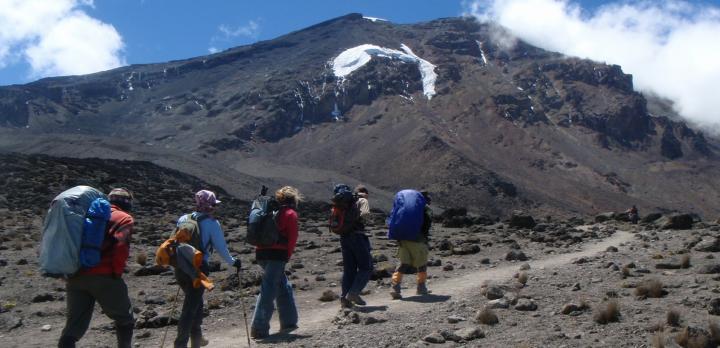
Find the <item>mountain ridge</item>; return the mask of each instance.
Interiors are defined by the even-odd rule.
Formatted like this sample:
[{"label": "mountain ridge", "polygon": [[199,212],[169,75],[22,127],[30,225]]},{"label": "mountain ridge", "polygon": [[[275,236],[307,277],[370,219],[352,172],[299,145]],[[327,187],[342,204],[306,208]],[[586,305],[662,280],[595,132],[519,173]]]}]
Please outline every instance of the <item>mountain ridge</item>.
[{"label": "mountain ridge", "polygon": [[[85,76],[44,79],[29,84],[0,87],[0,151],[33,151],[71,156],[89,145],[108,148],[112,142],[127,143],[125,151],[109,151],[119,159],[147,149],[146,160],[168,164],[171,158],[193,157],[193,164],[170,163],[171,167],[197,175],[203,165],[222,168],[226,177],[243,177],[241,184],[225,177],[220,184],[234,194],[247,195],[259,182],[290,182],[305,189],[312,198],[324,199],[335,181],[366,182],[385,198],[404,187],[426,188],[436,193],[441,206],[467,206],[476,212],[502,216],[517,208],[544,214],[581,214],[620,209],[635,203],[643,209],[678,209],[710,216],[719,212],[710,202],[719,195],[713,181],[718,171],[718,143],[678,121],[651,115],[646,98],[633,90],[632,77],[617,67],[545,51],[520,41],[510,48],[495,38],[497,28],[465,18],[448,18],[422,23],[401,25],[364,19],[360,14],[349,14],[272,39],[210,55],[164,63],[135,65]],[[331,60],[345,50],[366,43],[397,50],[405,43],[417,56],[435,65],[437,94],[427,101],[417,66],[393,59],[373,59],[341,80],[332,73]],[[56,136],[55,150],[37,144],[63,133],[79,143],[71,146]],[[199,174],[212,183],[213,173]]]}]

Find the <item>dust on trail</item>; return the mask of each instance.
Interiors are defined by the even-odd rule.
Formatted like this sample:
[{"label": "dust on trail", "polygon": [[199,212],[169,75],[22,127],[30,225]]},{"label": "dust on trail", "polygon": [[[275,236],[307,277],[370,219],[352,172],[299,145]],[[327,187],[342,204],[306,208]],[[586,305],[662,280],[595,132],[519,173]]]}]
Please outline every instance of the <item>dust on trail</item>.
[{"label": "dust on trail", "polygon": [[[500,279],[511,278],[518,270],[519,263],[493,268],[480,270],[449,279],[432,281],[428,283],[433,295],[459,296],[470,291],[475,291],[487,281],[496,281]],[[626,231],[617,230],[612,236],[600,241],[586,244],[581,251],[560,254],[540,259],[526,261],[534,269],[550,269],[570,263],[572,259],[589,256],[604,251],[609,246],[629,241],[634,235]],[[308,336],[319,334],[329,326],[339,310],[339,302],[335,301],[331,306],[321,306],[309,307],[298,302],[298,311],[300,315],[299,328],[293,334]],[[427,304],[411,301],[395,301],[390,298],[388,290],[373,293],[364,298],[371,306],[386,306],[388,312],[400,313],[417,312],[423,312],[427,310]],[[239,325],[230,332],[214,332],[211,327],[206,329],[206,334],[212,341],[212,347],[228,347],[247,346],[247,341],[241,317],[237,321]],[[276,314],[275,312],[273,327],[277,330]],[[253,346],[263,346],[257,344],[253,341]],[[252,313],[248,313],[250,321]],[[247,299],[248,303],[253,300]],[[413,294],[414,290],[410,289]]]}]

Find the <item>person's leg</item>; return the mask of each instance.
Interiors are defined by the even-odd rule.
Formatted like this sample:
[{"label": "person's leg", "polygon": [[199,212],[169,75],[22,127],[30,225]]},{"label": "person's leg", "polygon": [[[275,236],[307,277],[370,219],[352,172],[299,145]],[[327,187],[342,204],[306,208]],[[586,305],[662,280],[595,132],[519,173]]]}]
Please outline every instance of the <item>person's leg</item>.
[{"label": "person's leg", "polygon": [[427,244],[423,243],[416,243],[418,244],[414,254],[414,262],[413,266],[417,267],[418,271],[417,276],[417,288],[416,293],[419,295],[425,295],[429,293],[426,283],[427,277],[427,265],[429,254],[428,248]]},{"label": "person's leg", "polygon": [[100,305],[103,311],[107,316],[115,321],[117,342],[119,348],[130,348],[132,345],[132,338],[134,323],[135,322],[127,287],[124,281],[120,278],[114,278],[107,276],[97,276],[92,279],[91,292]]},{"label": "person's leg", "polygon": [[88,329],[92,316],[95,300],[92,296],[86,289],[85,276],[78,276],[67,280],[66,289],[66,324],[62,332],[58,345],[61,348],[74,348],[76,343],[84,334]]},{"label": "person's leg", "polygon": [[196,321],[198,316],[198,311],[202,315],[203,293],[204,293],[203,288],[195,289],[192,285],[192,280],[185,274],[177,270],[175,275],[179,285],[184,293],[184,301],[179,320],[178,321],[177,336],[175,342],[175,347],[186,347],[191,335],[192,330],[197,327]]},{"label": "person's leg", "polygon": [[360,234],[355,234],[354,253],[354,257],[357,263],[357,273],[350,289],[349,293],[356,295],[360,294],[367,284],[373,268],[369,240],[367,236]]},{"label": "person's leg", "polygon": [[354,254],[354,245],[352,235],[341,236],[341,247],[343,263],[342,288],[341,298],[345,298],[351,288],[357,273],[357,265]]},{"label": "person's leg", "polygon": [[272,261],[259,261],[259,265],[263,268],[263,273],[260,291],[258,296],[251,326],[252,330],[251,336],[254,338],[261,338],[265,337],[269,334],[270,322],[274,309],[274,303],[277,296],[278,287],[280,276],[284,276],[284,268],[279,270],[272,266]]},{"label": "person's leg", "polygon": [[278,288],[276,301],[279,315],[281,330],[287,330],[297,327],[298,321],[298,314],[294,298],[292,285],[288,280],[284,272],[285,262],[279,261],[274,262],[278,264],[273,266],[278,268],[279,280],[277,284]]}]

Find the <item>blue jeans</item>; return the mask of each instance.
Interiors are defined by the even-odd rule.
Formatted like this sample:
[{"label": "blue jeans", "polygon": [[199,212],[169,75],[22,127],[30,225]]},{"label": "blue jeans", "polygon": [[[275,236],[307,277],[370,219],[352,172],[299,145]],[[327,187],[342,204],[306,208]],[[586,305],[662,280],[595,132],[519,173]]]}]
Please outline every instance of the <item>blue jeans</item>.
[{"label": "blue jeans", "polygon": [[342,292],[341,296],[344,297],[349,293],[360,294],[368,282],[373,268],[372,258],[370,253],[371,249],[368,237],[363,234],[353,232],[342,236],[341,239],[341,245],[343,260]]},{"label": "blue jeans", "polygon": [[262,281],[253,317],[252,326],[257,332],[265,334],[269,333],[270,323],[274,309],[274,303],[277,302],[278,311],[280,320],[281,329],[296,326],[298,321],[298,314],[294,299],[292,286],[289,282],[285,274],[285,268],[286,262],[278,260],[261,260],[257,262],[263,269]]}]

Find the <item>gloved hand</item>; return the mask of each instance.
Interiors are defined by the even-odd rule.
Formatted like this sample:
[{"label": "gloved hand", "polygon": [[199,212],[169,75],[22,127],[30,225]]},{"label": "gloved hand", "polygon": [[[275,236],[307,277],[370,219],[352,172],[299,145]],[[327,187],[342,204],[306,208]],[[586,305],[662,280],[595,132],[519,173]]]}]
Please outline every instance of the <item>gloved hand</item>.
[{"label": "gloved hand", "polygon": [[240,259],[238,258],[236,258],[233,264],[233,268],[234,266],[238,271],[241,268],[242,264]]}]

